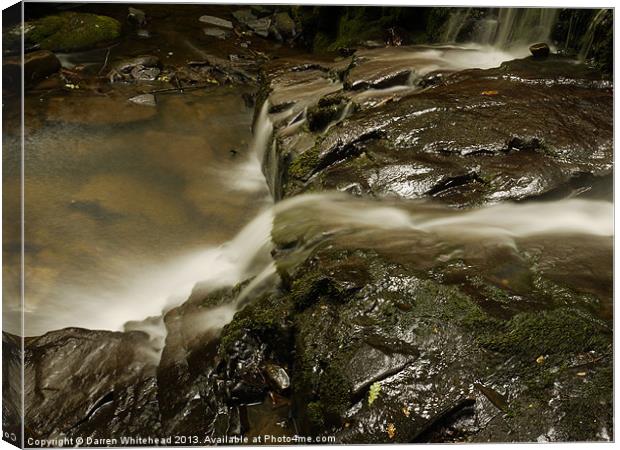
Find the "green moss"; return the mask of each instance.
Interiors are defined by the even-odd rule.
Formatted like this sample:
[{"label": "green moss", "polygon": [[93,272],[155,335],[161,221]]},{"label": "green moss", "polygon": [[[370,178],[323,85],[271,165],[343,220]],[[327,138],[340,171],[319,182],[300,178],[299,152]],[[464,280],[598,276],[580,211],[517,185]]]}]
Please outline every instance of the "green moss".
[{"label": "green moss", "polygon": [[578,395],[568,395],[563,397],[560,406],[566,413],[563,418],[562,426],[568,434],[567,439],[577,441],[589,440],[598,435],[602,427],[607,427],[609,435],[612,435],[613,418],[611,413],[613,409],[612,401],[613,385],[613,368],[610,364],[593,374],[591,378],[582,383],[582,388]]},{"label": "green moss", "polygon": [[327,295],[331,290],[329,279],[316,272],[312,272],[296,279],[292,282],[290,295],[297,309],[305,309],[316,301],[320,296]]},{"label": "green moss", "polygon": [[276,294],[266,294],[259,298],[242,310],[235,314],[233,319],[222,331],[219,351],[221,355],[229,354],[234,343],[242,338],[245,333],[250,334],[269,346],[273,351],[286,353],[283,357],[288,357],[288,350],[290,343],[290,328],[288,323],[292,310],[292,304],[287,298]]},{"label": "green moss", "polygon": [[27,34],[27,40],[37,44],[43,49],[54,51],[73,51],[90,48],[102,43],[114,40],[120,36],[121,30],[121,23],[111,17],[82,13],[67,12],[62,14],[43,17],[30,24],[32,28]]},{"label": "green moss", "polygon": [[322,415],[327,423],[334,425],[340,425],[340,419],[350,406],[351,402],[351,394],[352,388],[348,379],[343,374],[345,369],[337,363],[329,366],[321,376],[319,388],[319,392]]},{"label": "green moss", "polygon": [[433,318],[442,322],[451,322],[474,331],[483,336],[496,330],[500,323],[499,321],[487,313],[473,300],[467,295],[460,291],[457,287],[441,285],[433,281],[428,280],[420,281],[420,289],[415,301],[415,315],[421,315]]},{"label": "green moss", "polygon": [[306,413],[311,426],[320,429],[324,427],[325,421],[323,414],[322,407],[322,403],[315,401],[308,403],[306,409]]},{"label": "green moss", "polygon": [[531,359],[541,355],[582,352],[604,349],[610,341],[609,332],[603,324],[590,317],[578,310],[571,308],[559,308],[555,310],[520,314],[515,316],[504,325],[503,329],[483,339],[482,344],[489,349],[504,353],[516,355]]},{"label": "green moss", "polygon": [[312,148],[307,150],[292,161],[289,167],[288,174],[292,177],[302,180],[306,180],[314,173],[320,162],[320,152],[318,146],[316,145]]}]

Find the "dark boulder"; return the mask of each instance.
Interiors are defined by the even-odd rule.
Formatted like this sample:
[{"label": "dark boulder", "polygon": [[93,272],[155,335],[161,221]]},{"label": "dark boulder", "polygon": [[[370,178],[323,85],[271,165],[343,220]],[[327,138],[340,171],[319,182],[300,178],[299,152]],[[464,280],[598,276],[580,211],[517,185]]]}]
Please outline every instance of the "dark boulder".
[{"label": "dark boulder", "polygon": [[545,43],[538,43],[530,46],[529,49],[532,54],[533,57],[537,59],[543,59],[549,56],[550,52],[550,50],[549,46]]}]

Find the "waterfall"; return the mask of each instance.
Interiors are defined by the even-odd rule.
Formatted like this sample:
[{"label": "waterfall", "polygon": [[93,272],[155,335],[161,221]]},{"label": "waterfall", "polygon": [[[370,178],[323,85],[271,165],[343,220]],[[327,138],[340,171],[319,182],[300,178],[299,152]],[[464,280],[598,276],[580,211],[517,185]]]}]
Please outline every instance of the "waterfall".
[{"label": "waterfall", "polygon": [[596,32],[599,25],[606,17],[608,9],[601,9],[594,15],[588,26],[588,28],[584,36],[582,41],[582,45],[579,54],[579,60],[585,60],[590,52],[594,43],[595,37]]},{"label": "waterfall", "polygon": [[473,8],[469,8],[463,9],[460,8],[450,14],[442,37],[442,41],[448,43],[452,43],[456,42],[459,35],[465,24],[470,17],[471,12]]},{"label": "waterfall", "polygon": [[548,42],[559,13],[559,9],[545,8],[508,8],[499,10],[497,29],[494,39],[493,44],[502,48],[507,48],[518,45],[528,45],[538,42]]},{"label": "waterfall", "polygon": [[479,18],[475,18],[473,8],[458,10],[451,15],[447,23],[443,38],[444,42],[455,42],[459,40],[459,36],[466,27],[471,27],[470,41],[483,45],[489,45],[504,49],[525,46],[538,42],[548,42],[552,31],[559,14],[559,9],[549,8],[500,8],[487,10]]},{"label": "waterfall", "polygon": [[254,124],[253,135],[253,139],[250,148],[251,153],[255,155],[260,163],[262,164],[269,142],[272,136],[273,128],[273,124],[269,117],[269,102],[265,101],[262,106]]}]

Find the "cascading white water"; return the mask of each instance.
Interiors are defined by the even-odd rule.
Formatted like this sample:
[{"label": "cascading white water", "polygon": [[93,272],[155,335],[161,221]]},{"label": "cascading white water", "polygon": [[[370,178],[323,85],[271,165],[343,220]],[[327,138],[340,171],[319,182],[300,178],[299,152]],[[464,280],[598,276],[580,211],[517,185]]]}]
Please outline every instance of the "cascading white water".
[{"label": "cascading white water", "polygon": [[459,35],[466,25],[474,26],[469,40],[480,45],[488,45],[503,49],[510,49],[528,46],[537,42],[549,42],[550,36],[560,11],[553,8],[498,8],[487,11],[482,18],[474,19],[474,8],[456,10],[448,20],[443,37],[444,42],[455,42],[459,41]]},{"label": "cascading white water", "polygon": [[613,203],[605,201],[567,199],[550,202],[536,202],[520,204],[510,203],[489,206],[463,211],[415,203],[398,206],[388,206],[379,201],[358,200],[341,193],[325,193],[304,195],[281,202],[274,207],[276,215],[282,214],[295,220],[289,220],[290,226],[309,229],[314,233],[331,233],[341,229],[362,228],[381,230],[401,229],[429,233],[448,238],[455,242],[483,236],[510,239],[552,234],[578,234],[600,236],[613,236]]},{"label": "cascading white water", "polygon": [[556,22],[559,13],[559,9],[547,8],[507,8],[499,10],[495,35],[490,43],[501,48],[529,45],[533,43],[549,41],[552,29]]},{"label": "cascading white water", "polygon": [[265,101],[261,107],[259,114],[254,125],[254,136],[250,148],[250,153],[255,156],[260,163],[262,163],[269,142],[272,136],[273,128],[273,124],[269,117],[269,102]]}]

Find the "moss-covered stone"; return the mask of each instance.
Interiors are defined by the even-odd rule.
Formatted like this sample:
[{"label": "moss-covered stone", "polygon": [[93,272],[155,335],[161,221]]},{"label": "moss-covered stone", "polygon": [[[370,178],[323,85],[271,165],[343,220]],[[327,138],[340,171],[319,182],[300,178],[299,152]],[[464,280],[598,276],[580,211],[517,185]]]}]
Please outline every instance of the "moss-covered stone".
[{"label": "moss-covered stone", "polygon": [[504,325],[502,329],[482,339],[482,344],[487,348],[504,353],[516,355],[526,358],[533,359],[540,355],[585,352],[595,350],[603,350],[609,343],[609,333],[604,324],[574,308],[559,308],[554,310],[519,314],[515,316]]},{"label": "moss-covered stone", "polygon": [[307,112],[307,118],[309,130],[313,132],[323,130],[329,126],[333,122],[337,120],[342,114],[348,102],[344,96],[340,95],[333,95],[321,98],[317,104],[309,108]]},{"label": "moss-covered stone", "polygon": [[117,39],[121,32],[121,23],[110,17],[84,13],[66,12],[58,15],[47,16],[27,24],[26,41],[37,44],[43,49],[54,51],[62,51],[66,52],[87,49]]},{"label": "moss-covered stone", "polygon": [[318,145],[315,146],[294,158],[290,164],[288,171],[289,176],[302,180],[307,180],[314,172],[319,165],[320,161],[320,155]]},{"label": "moss-covered stone", "polygon": [[273,352],[283,352],[282,359],[287,359],[290,346],[290,324],[292,309],[292,303],[287,297],[271,293],[262,296],[242,310],[235,314],[233,320],[222,330],[219,354],[224,355],[229,354],[233,345],[246,333],[250,334],[261,342],[266,344]]}]

